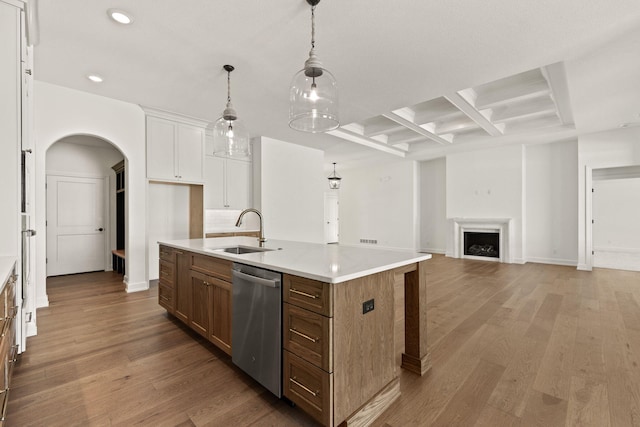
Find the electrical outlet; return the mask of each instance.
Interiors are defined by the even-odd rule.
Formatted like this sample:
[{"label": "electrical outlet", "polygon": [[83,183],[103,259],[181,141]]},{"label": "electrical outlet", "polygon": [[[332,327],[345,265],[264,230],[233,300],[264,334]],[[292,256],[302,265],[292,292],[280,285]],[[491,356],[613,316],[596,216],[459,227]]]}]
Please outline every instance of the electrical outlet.
[{"label": "electrical outlet", "polygon": [[369,312],[374,310],[374,299],[373,299],[363,302],[363,314],[365,314]]}]

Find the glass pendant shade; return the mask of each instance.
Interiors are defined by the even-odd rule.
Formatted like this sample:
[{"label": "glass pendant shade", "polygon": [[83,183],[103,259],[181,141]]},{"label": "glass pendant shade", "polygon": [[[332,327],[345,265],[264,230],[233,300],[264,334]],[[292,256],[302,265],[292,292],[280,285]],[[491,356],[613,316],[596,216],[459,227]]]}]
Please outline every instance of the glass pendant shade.
[{"label": "glass pendant shade", "polygon": [[295,74],[290,87],[290,102],[289,125],[292,129],[305,132],[317,133],[330,131],[339,127],[338,110],[338,93],[336,80],[332,74],[324,68],[315,51],[315,8],[321,0],[305,0],[311,7],[311,50],[302,70]]},{"label": "glass pendant shade", "polygon": [[333,172],[328,178],[329,184],[329,188],[332,189],[340,189],[341,180],[342,178],[336,173],[335,168],[336,163],[333,163],[334,169],[333,168]]},{"label": "glass pendant shade", "polygon": [[227,72],[227,104],[221,116],[215,123],[213,129],[213,155],[220,157],[240,159],[250,158],[251,152],[249,133],[242,122],[240,121],[231,101],[230,74],[235,68],[231,65],[226,65],[222,68]]},{"label": "glass pendant shade", "polygon": [[248,132],[241,120],[228,120],[221,116],[215,123],[213,130],[213,152],[214,156],[238,159],[245,159],[251,157],[250,140]]},{"label": "glass pendant shade", "polygon": [[[325,132],[339,127],[338,110],[338,93],[336,80],[328,70],[321,68],[305,69],[300,70],[294,77],[290,89],[290,107],[289,126],[295,130],[314,133]],[[318,77],[312,76],[319,73]]]}]

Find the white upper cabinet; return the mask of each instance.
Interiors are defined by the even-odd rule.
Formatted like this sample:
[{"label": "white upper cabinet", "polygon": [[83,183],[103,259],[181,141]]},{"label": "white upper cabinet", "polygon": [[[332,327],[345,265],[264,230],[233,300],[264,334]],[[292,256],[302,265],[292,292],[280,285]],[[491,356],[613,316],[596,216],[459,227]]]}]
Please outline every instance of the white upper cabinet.
[{"label": "white upper cabinet", "polygon": [[147,178],[157,180],[202,183],[204,179],[204,147],[206,122],[156,110],[144,108],[147,115],[146,121],[147,137]]},{"label": "white upper cabinet", "polygon": [[205,176],[204,197],[205,209],[243,209],[251,207],[252,170],[250,162],[246,161],[228,159],[207,155],[205,158]]}]

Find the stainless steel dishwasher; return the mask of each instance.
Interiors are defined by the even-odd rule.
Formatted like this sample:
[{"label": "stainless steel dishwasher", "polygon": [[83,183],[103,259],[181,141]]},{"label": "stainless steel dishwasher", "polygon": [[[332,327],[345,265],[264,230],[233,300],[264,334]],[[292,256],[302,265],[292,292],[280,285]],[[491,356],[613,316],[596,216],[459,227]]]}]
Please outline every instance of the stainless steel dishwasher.
[{"label": "stainless steel dishwasher", "polygon": [[282,387],[281,383],[282,371],[281,325],[282,309],[282,275],[279,273],[234,262],[232,272],[233,277],[232,330],[232,362],[251,376],[278,397],[282,397]]}]

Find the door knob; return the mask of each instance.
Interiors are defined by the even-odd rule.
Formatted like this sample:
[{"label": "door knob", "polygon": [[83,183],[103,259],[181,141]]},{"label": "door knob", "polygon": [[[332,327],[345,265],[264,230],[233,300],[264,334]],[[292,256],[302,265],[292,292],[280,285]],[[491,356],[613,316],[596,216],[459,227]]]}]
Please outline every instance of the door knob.
[{"label": "door knob", "polygon": [[104,229],[105,228],[100,227],[100,228],[95,231],[99,231],[102,232]]}]

